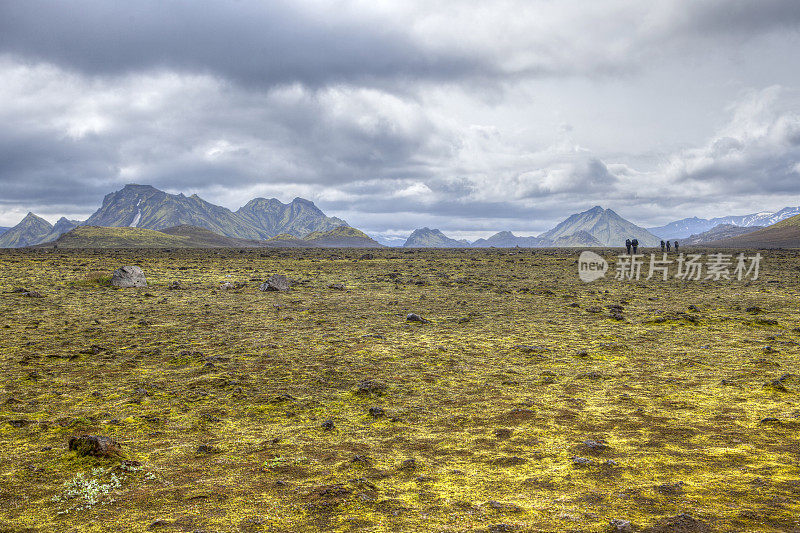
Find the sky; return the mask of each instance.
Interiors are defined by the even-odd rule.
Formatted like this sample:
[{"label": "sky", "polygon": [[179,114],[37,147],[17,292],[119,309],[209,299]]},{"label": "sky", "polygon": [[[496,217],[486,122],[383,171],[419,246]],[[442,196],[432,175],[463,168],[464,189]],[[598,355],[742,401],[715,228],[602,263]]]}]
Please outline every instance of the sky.
[{"label": "sky", "polygon": [[498,0],[494,1],[402,0],[257,1],[249,0],[139,0],[135,2],[10,0],[0,2],[0,225],[13,226],[30,210],[53,222],[61,216],[84,219],[100,206],[103,196],[129,183],[149,184],[169,192],[192,194],[235,210],[253,197],[308,198],[326,212],[374,235],[405,237],[416,227],[435,227],[456,238],[476,238],[507,229],[521,235],[540,234],[571,214],[599,204],[642,226],[654,226],[685,217],[742,214],[800,205],[800,3],[796,0]]}]

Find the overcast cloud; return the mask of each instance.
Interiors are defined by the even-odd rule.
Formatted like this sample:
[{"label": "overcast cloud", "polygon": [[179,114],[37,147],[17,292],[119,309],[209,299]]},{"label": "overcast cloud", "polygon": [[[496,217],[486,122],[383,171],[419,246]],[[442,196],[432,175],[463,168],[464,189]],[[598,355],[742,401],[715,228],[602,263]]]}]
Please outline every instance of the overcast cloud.
[{"label": "overcast cloud", "polygon": [[0,225],[14,225],[30,210],[49,218],[85,218],[99,206],[103,196],[127,183],[150,184],[171,192],[195,193],[234,210],[254,196],[308,197],[329,213],[373,234],[404,235],[419,226],[438,227],[457,237],[475,237],[506,229],[536,235],[572,213],[601,204],[642,225],[655,225],[686,216],[723,216],[800,205],[800,5],[796,0],[550,1],[449,2],[301,1],[286,2],[158,0],[133,2],[28,0],[0,2]]}]

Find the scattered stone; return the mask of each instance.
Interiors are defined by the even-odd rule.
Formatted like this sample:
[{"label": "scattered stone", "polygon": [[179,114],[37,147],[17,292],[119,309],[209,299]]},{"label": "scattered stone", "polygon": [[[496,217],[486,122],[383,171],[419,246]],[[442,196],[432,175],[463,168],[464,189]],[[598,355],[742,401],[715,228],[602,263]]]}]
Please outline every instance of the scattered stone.
[{"label": "scattered stone", "polygon": [[765,418],[760,419],[759,424],[766,424],[779,425],[782,423],[781,422],[778,418],[774,417],[765,417]]},{"label": "scattered stone", "polygon": [[486,507],[490,508],[497,511],[506,512],[518,513],[524,510],[518,505],[513,503],[501,502],[491,500],[486,503]]},{"label": "scattered stone", "polygon": [[413,313],[409,313],[406,318],[407,321],[411,322],[415,322],[422,323],[422,324],[429,323],[429,320],[426,319],[417,314]]},{"label": "scattered stone", "polygon": [[683,488],[685,484],[682,480],[677,482],[669,483],[664,483],[657,486],[656,489],[660,493],[668,495],[675,495],[683,493]]},{"label": "scattered stone", "polygon": [[329,419],[325,421],[321,424],[321,428],[326,431],[332,431],[335,427],[335,425],[333,421]]},{"label": "scattered stone", "polygon": [[361,338],[372,338],[376,339],[385,340],[386,337],[384,335],[378,334],[366,334],[361,336],[363,337]]},{"label": "scattered stone", "polygon": [[288,291],[290,288],[290,284],[289,280],[286,276],[278,274],[273,274],[266,281],[260,285],[260,291]]},{"label": "scattered stone", "polygon": [[489,463],[495,466],[506,467],[513,466],[517,466],[522,464],[527,463],[527,459],[522,458],[517,456],[509,456],[507,457],[502,457],[494,459]]},{"label": "scattered stone", "polygon": [[600,452],[608,449],[609,447],[608,445],[600,441],[592,440],[593,439],[588,439],[583,442],[583,444],[589,451],[596,452]]},{"label": "scattered stone", "polygon": [[361,255],[359,259],[362,260],[370,260],[374,259],[374,255],[370,253],[366,253],[362,255]]},{"label": "scattered stone", "polygon": [[763,312],[763,309],[757,306],[750,306],[745,309],[746,312],[752,314],[757,314]]},{"label": "scattered stone", "polygon": [[31,424],[31,421],[30,421],[26,419],[19,419],[15,420],[9,420],[9,424],[13,427],[18,429],[23,428]]},{"label": "scattered stone", "polygon": [[685,513],[680,514],[663,520],[654,526],[646,530],[646,533],[711,533],[712,529],[704,522],[695,518],[690,515]]},{"label": "scattered stone", "polygon": [[588,466],[592,464],[592,460],[587,458],[577,456],[573,456],[572,459],[573,464],[580,466]]},{"label": "scattered stone", "polygon": [[695,312],[700,312],[700,310],[697,306],[692,304],[687,307],[688,310]]},{"label": "scattered stone", "polygon": [[332,283],[328,285],[328,288],[334,290],[342,291],[346,290],[346,288],[344,284],[340,283]]},{"label": "scattered stone", "polygon": [[233,282],[225,281],[220,284],[220,290],[238,290],[244,288],[247,284],[244,282]]},{"label": "scattered stone", "polygon": [[139,266],[123,266],[113,272],[111,282],[112,286],[123,288],[140,287],[148,287],[143,271]]},{"label": "scattered stone", "polygon": [[385,416],[385,411],[383,408],[375,406],[370,408],[369,411],[370,416],[377,418]]},{"label": "scattered stone", "polygon": [[36,298],[44,298],[44,297],[40,292],[32,290],[23,293],[21,294],[25,297]]},{"label": "scattered stone", "polygon": [[68,446],[69,451],[75,451],[80,456],[107,457],[118,457],[122,455],[121,445],[117,442],[108,437],[102,436],[83,435],[69,437]]},{"label": "scattered stone", "polygon": [[407,459],[403,461],[398,469],[398,470],[405,471],[413,470],[417,468],[417,464],[415,460],[416,459],[410,458],[412,459]]},{"label": "scattered stone", "polygon": [[177,281],[172,281],[168,287],[169,290],[185,290],[186,288],[187,287],[183,286],[181,282],[176,280]]},{"label": "scattered stone", "polygon": [[386,389],[387,385],[383,382],[370,380],[363,380],[358,383],[357,393],[364,394],[380,393]]},{"label": "scattered stone", "polygon": [[618,519],[612,519],[610,522],[611,530],[610,528],[611,533],[633,533],[633,527],[630,521],[626,520]]},{"label": "scattered stone", "polygon": [[587,351],[585,350],[580,350],[582,351],[578,351],[575,355],[575,357],[583,358],[587,358],[589,356]]},{"label": "scattered stone", "polygon": [[201,455],[207,455],[217,453],[220,451],[217,448],[211,445],[201,444],[196,448],[196,454]]},{"label": "scattered stone", "polygon": [[499,440],[505,440],[510,438],[512,434],[512,430],[507,428],[500,428],[495,431],[495,437]]},{"label": "scattered stone", "polygon": [[611,459],[607,459],[607,460],[603,462],[603,465],[607,467],[613,467],[618,466],[618,463],[615,461]]}]

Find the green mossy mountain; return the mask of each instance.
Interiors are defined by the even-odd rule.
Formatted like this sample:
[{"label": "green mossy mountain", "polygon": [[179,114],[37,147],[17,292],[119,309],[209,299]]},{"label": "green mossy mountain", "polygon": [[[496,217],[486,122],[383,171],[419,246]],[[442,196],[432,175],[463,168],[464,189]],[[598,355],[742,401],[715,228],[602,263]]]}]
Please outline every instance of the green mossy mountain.
[{"label": "green mossy mountain", "polygon": [[758,230],[763,229],[763,226],[742,227],[731,224],[720,224],[707,231],[698,234],[694,234],[687,238],[678,240],[681,246],[694,246],[701,245],[724,239],[732,238],[751,233]]},{"label": "green mossy mountain", "polygon": [[759,248],[763,249],[778,248],[800,248],[800,215],[796,215],[764,228],[736,237],[718,240],[710,243],[705,244],[705,246],[716,247],[739,248]]},{"label": "green mossy mountain", "polygon": [[344,226],[325,232],[314,232],[301,239],[285,234],[267,240],[241,239],[219,235],[205,228],[188,225],[182,225],[157,231],[143,228],[118,227],[80,226],[60,236],[55,242],[43,243],[37,247],[80,248],[262,248],[299,248],[335,247],[348,248],[378,248],[383,247],[358,230]]},{"label": "green mossy mountain", "polygon": [[495,234],[488,238],[482,238],[473,242],[471,246],[482,248],[487,247],[508,248],[517,247],[517,246],[526,248],[546,246],[550,244],[548,240],[537,237],[523,237],[517,236],[509,231],[503,231]]},{"label": "green mossy mountain", "polygon": [[41,242],[49,236],[53,230],[53,226],[49,222],[34,214],[29,212],[21,222],[0,235],[0,248],[8,248],[23,247],[37,244]]},{"label": "green mossy mountain", "polygon": [[461,248],[470,246],[469,241],[463,240],[457,240],[450,238],[445,235],[438,229],[432,229],[425,227],[413,231],[403,246],[405,247],[428,248]]},{"label": "green mossy mountain", "polygon": [[553,247],[602,247],[606,245],[587,231],[583,230],[578,230],[576,232],[558,237],[547,246]]},{"label": "green mossy mountain", "polygon": [[70,220],[65,217],[61,217],[53,227],[50,233],[46,236],[42,242],[51,242],[56,240],[63,234],[68,232],[81,225],[81,221],[75,220]]}]

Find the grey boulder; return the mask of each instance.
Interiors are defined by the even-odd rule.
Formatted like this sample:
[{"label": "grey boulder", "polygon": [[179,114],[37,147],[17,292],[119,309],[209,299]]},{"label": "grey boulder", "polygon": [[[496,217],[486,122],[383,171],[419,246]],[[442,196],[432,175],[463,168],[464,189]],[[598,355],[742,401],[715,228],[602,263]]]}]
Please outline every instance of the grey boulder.
[{"label": "grey boulder", "polygon": [[266,281],[260,285],[260,291],[288,291],[290,288],[290,284],[289,280],[286,276],[278,274],[273,274]]},{"label": "grey boulder", "polygon": [[141,268],[137,266],[123,266],[113,272],[111,284],[116,287],[126,288],[133,287],[147,287],[147,283],[143,272]]}]

